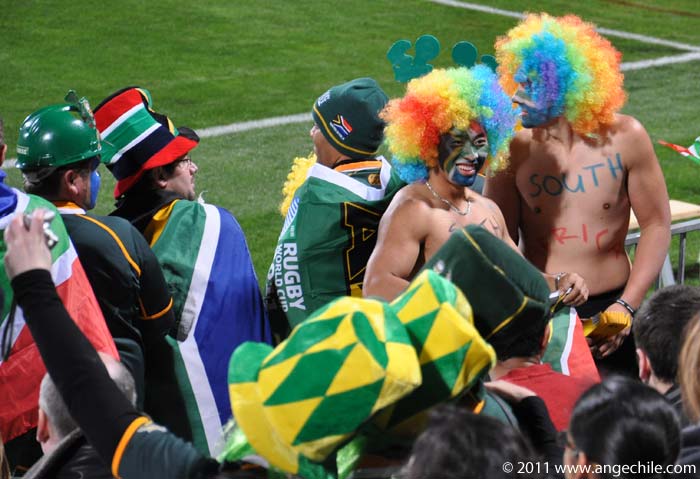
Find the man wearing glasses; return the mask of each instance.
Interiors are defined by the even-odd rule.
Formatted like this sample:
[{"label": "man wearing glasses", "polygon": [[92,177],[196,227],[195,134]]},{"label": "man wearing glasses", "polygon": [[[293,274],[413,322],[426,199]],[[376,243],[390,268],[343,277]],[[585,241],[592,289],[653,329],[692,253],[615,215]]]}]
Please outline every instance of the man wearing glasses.
[{"label": "man wearing glasses", "polygon": [[109,95],[95,110],[95,122],[104,142],[102,156],[117,181],[114,193],[117,207],[112,215],[127,219],[143,234],[159,261],[173,297],[176,322],[175,341],[169,341],[177,372],[178,383],[187,403],[187,415],[192,431],[191,439],[202,453],[215,455],[222,426],[230,416],[227,376],[228,361],[234,349],[245,341],[270,342],[270,331],[257,280],[243,232],[233,215],[226,209],[195,199],[195,177],[198,167],[192,162],[190,153],[198,144],[199,138],[193,130],[184,127],[176,128],[168,117],[153,110],[150,91],[142,88],[128,87]]}]

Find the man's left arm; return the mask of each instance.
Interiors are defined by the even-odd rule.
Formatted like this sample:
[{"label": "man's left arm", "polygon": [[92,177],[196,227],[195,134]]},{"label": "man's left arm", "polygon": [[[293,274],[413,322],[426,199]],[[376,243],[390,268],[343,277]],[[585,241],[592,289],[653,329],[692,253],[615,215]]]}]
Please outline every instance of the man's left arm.
[{"label": "man's left arm", "polygon": [[[671,217],[668,194],[663,174],[648,134],[640,122],[631,117],[623,117],[623,129],[625,133],[624,147],[628,152],[629,161],[626,166],[628,171],[627,186],[631,207],[640,225],[640,237],[630,275],[621,298],[635,310],[639,308],[648,290],[660,272],[667,253],[671,235],[670,230]],[[613,351],[629,333],[628,328],[598,349],[603,357]],[[605,311],[615,311],[629,314],[628,309],[622,304],[614,303]]]}]

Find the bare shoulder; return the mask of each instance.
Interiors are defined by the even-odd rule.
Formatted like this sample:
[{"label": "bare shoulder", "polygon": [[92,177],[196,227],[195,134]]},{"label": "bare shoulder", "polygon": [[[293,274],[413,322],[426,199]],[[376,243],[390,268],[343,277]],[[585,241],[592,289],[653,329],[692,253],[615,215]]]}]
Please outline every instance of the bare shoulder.
[{"label": "bare shoulder", "polygon": [[427,189],[422,183],[414,183],[404,187],[395,195],[383,216],[381,223],[385,226],[389,223],[397,222],[407,226],[422,223],[421,218],[430,214],[431,206],[431,198],[426,195]]},{"label": "bare shoulder", "polygon": [[622,114],[616,114],[615,121],[610,130],[612,137],[611,139],[617,150],[623,152],[623,160],[628,166],[632,166],[649,162],[656,162],[656,157],[652,143],[648,133],[640,121],[631,116]]},{"label": "bare shoulder", "polygon": [[426,194],[426,188],[423,183],[413,183],[401,188],[393,198],[385,214],[394,214],[400,211],[409,211],[413,209],[421,209],[430,207],[430,199]]},{"label": "bare shoulder", "polygon": [[500,209],[496,202],[486,196],[474,194],[471,198],[474,200],[493,212],[497,213],[498,215],[503,216]]},{"label": "bare shoulder", "polygon": [[528,159],[532,145],[533,139],[532,129],[523,129],[517,132],[510,144],[510,155],[508,163],[508,167],[505,171],[515,171],[524,162]]},{"label": "bare shoulder", "polygon": [[640,121],[630,115],[620,114],[616,114],[612,129],[614,133],[621,134],[625,136],[635,137],[639,138],[640,136],[647,137],[648,135],[646,130]]}]

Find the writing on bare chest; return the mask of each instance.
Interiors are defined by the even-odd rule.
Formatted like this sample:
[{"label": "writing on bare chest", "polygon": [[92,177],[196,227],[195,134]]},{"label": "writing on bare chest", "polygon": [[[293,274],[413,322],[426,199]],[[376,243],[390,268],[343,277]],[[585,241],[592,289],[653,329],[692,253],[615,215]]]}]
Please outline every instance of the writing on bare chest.
[{"label": "writing on bare chest", "polygon": [[498,222],[492,217],[487,217],[479,221],[468,221],[463,224],[452,222],[447,232],[451,233],[459,229],[461,229],[470,224],[477,224],[482,227],[486,229],[499,237],[501,236],[500,228]]},{"label": "writing on bare chest", "polygon": [[558,196],[567,191],[571,193],[585,193],[596,189],[609,179],[615,182],[624,180],[624,168],[622,164],[620,153],[617,153],[614,160],[607,157],[605,162],[599,162],[581,167],[582,172],[576,175],[569,175],[566,173],[555,175],[548,174],[534,173],[529,176],[529,182],[528,195],[533,198],[543,195]]},{"label": "writing on bare chest", "polygon": [[561,246],[573,245],[574,246],[593,244],[598,251],[603,251],[608,250],[614,252],[616,258],[624,253],[623,243],[615,242],[611,243],[610,240],[612,232],[606,227],[594,226],[584,223],[577,227],[557,227],[550,229],[550,236],[540,237],[539,240],[543,249],[549,249],[549,244],[553,242]]}]

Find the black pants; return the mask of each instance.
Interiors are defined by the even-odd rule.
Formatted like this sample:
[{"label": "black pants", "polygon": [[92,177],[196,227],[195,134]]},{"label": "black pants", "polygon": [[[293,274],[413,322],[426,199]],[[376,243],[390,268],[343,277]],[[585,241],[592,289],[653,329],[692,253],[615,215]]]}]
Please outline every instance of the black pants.
[{"label": "black pants", "polygon": [[[605,358],[595,360],[597,366],[602,377],[614,374],[622,375],[634,378],[638,378],[638,367],[636,357],[636,347],[631,333],[620,346],[617,350]],[[622,295],[624,288],[619,288],[589,298],[587,302],[576,308],[580,318],[588,318],[603,311]]]}]

